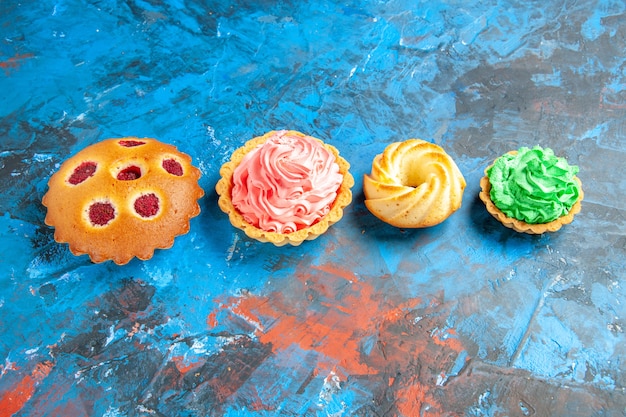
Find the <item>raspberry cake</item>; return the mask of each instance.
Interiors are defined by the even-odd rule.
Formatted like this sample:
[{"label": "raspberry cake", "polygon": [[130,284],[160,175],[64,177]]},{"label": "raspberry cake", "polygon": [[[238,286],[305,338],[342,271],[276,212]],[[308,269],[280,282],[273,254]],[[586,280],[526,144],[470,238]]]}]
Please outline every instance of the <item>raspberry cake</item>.
[{"label": "raspberry cake", "polygon": [[175,236],[188,233],[190,219],[200,213],[198,200],[205,194],[198,184],[201,172],[191,164],[191,158],[170,145],[148,138],[127,137],[118,139],[108,139],[87,147],[63,163],[60,168],[49,180],[49,189],[41,201],[47,208],[45,223],[55,228],[54,239],[60,243],[68,243],[72,253],[76,255],[88,254],[94,263],[110,260],[120,265],[127,263],[134,257],[144,260],[151,259],[156,248],[165,249],[173,245]]}]

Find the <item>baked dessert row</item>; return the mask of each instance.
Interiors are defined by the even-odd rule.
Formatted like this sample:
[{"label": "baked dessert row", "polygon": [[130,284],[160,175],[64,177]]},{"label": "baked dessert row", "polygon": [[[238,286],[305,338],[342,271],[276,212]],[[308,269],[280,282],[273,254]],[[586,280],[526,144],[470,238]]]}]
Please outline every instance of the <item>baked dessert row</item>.
[{"label": "baked dessert row", "polygon": [[[94,263],[109,260],[121,265],[136,257],[143,260],[151,259],[156,248],[164,249],[172,247],[175,237],[188,232],[191,218],[201,213],[198,201],[205,193],[198,184],[201,172],[191,164],[191,158],[174,147],[153,139],[129,137],[105,140],[84,149],[64,162],[48,181],[49,189],[41,201],[47,208],[45,223],[55,228],[54,238],[57,242],[66,243],[75,255],[88,254]],[[335,147],[300,132],[280,130],[256,137],[234,152],[220,170],[221,177],[216,186],[219,207],[227,214],[232,225],[253,239],[278,245],[295,245],[317,238],[343,217],[343,211],[351,202],[354,179],[349,170],[350,166]],[[366,208],[377,218],[398,228],[423,228],[439,224],[460,208],[466,181],[453,159],[438,145],[418,139],[389,144],[373,161],[371,172],[362,177]],[[555,156],[551,149],[537,146],[531,149],[524,147],[499,157],[485,171],[479,196],[490,213],[505,226],[520,232],[535,234],[557,231],[563,224],[570,223],[580,210],[583,197],[582,184],[576,176],[579,167],[569,165],[565,159]]]}]

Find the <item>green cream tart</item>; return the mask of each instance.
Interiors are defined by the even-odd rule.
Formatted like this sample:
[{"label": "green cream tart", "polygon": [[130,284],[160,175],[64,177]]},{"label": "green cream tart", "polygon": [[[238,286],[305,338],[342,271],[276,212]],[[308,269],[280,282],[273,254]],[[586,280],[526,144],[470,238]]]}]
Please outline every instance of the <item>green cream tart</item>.
[{"label": "green cream tart", "polygon": [[579,197],[580,192],[579,184],[574,178],[580,169],[576,166],[569,165],[564,158],[556,157],[551,149],[537,146],[531,149],[526,147],[520,148],[516,154],[506,154],[497,159],[487,171],[487,175],[491,186],[490,197],[494,204],[508,217],[517,219],[530,224],[548,223],[568,213]]}]

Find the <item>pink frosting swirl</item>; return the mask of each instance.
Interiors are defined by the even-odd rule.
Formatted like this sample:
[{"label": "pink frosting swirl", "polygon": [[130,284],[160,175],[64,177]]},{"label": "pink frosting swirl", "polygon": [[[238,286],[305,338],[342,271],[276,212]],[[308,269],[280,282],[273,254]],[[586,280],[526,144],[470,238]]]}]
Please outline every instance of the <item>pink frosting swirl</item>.
[{"label": "pink frosting swirl", "polygon": [[295,134],[288,131],[277,131],[262,144],[248,153],[233,172],[232,203],[248,223],[266,231],[282,233],[290,233],[312,225],[329,212],[343,178],[332,152],[325,148],[321,142],[309,136]]}]

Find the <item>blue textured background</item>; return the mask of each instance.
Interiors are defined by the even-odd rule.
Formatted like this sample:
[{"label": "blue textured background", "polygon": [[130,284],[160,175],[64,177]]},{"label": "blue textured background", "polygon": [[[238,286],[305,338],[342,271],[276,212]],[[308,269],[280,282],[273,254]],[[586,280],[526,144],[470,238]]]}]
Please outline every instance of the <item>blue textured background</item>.
[{"label": "blue textured background", "polygon": [[[625,225],[626,7],[622,1],[326,1],[308,2],[156,0],[98,1],[0,1],[0,415],[116,416],[155,415],[420,416],[623,416],[626,412],[626,354]],[[86,256],[75,257],[54,241],[41,202],[49,177],[68,156],[99,140],[130,135],[153,137],[178,146],[202,172],[202,214],[191,221],[191,231],[146,262],[91,264]],[[342,220],[320,238],[296,248],[278,248],[246,239],[217,207],[214,189],[220,167],[243,142],[272,129],[296,129],[335,145],[350,164],[355,179],[354,200]],[[381,223],[364,208],[361,186],[372,160],[389,142],[420,137],[444,146],[468,180],[462,208],[441,225],[425,230],[399,230]],[[585,193],[582,212],[558,233],[540,236],[518,235],[492,220],[477,197],[482,169],[505,151],[537,144],[550,147],[579,167]]]}]

